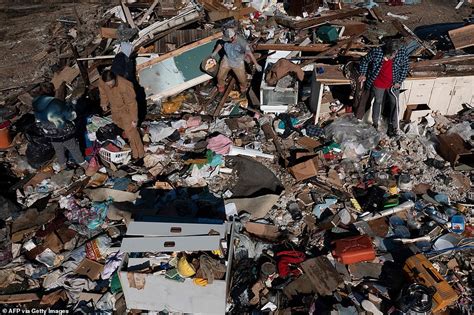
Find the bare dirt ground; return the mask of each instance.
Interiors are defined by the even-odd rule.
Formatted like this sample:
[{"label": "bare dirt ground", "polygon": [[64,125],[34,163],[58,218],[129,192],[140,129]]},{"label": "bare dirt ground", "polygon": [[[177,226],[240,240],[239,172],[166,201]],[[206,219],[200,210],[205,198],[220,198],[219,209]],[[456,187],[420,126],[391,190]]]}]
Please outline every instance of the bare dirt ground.
[{"label": "bare dirt ground", "polygon": [[62,4],[60,5],[36,5],[9,7],[0,8],[0,91],[10,92],[14,87],[27,85],[39,81],[44,75],[51,76],[51,66],[57,62],[57,55],[56,44],[59,34],[55,28],[58,24],[57,19],[75,20],[74,5],[81,18],[85,20],[94,14],[97,8],[95,5],[81,4]]}]

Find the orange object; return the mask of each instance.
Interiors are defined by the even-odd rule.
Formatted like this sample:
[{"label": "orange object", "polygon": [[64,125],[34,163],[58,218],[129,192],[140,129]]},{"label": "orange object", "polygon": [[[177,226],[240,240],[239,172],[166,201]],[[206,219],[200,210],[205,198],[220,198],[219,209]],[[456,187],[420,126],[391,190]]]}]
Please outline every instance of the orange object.
[{"label": "orange object", "polygon": [[9,131],[9,125],[5,126],[7,127],[0,128],[0,149],[5,149],[10,147],[12,142],[12,140]]},{"label": "orange object", "polygon": [[375,259],[375,251],[370,237],[366,235],[350,237],[343,239],[337,240],[333,242],[334,248],[332,254],[337,260],[344,264],[353,264],[358,262],[369,261]]},{"label": "orange object", "polygon": [[417,255],[409,257],[406,261],[403,269],[411,280],[424,285],[427,287],[431,287],[436,290],[433,296],[433,302],[432,312],[436,313],[442,310],[456,302],[458,298],[458,295],[450,285],[434,267],[423,254],[417,254]]}]

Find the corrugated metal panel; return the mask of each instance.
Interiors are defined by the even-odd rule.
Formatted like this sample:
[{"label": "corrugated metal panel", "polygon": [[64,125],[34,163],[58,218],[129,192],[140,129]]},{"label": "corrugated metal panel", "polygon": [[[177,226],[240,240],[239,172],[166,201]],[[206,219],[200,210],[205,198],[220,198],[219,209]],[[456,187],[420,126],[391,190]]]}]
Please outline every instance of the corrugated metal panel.
[{"label": "corrugated metal panel", "polygon": [[167,47],[167,44],[174,44],[178,48],[187,44],[207,37],[217,32],[214,30],[207,30],[190,29],[186,30],[178,30],[162,38],[155,43],[155,51],[159,53],[165,53],[170,51],[169,47]]}]

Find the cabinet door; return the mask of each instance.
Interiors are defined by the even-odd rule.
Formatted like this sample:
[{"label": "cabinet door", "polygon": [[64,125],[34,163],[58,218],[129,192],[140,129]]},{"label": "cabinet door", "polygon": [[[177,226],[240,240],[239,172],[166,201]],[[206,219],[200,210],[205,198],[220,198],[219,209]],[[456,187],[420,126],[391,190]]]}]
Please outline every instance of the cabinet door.
[{"label": "cabinet door", "polygon": [[433,80],[414,80],[411,87],[411,90],[408,102],[408,104],[412,105],[417,104],[428,104],[433,86],[435,80],[431,79]]},{"label": "cabinet door", "polygon": [[452,98],[447,112],[446,114],[451,115],[455,114],[462,109],[462,104],[471,102],[473,94],[474,84],[474,77],[462,77],[456,78],[456,80]]},{"label": "cabinet door", "polygon": [[439,78],[435,80],[433,88],[428,105],[432,111],[438,111],[443,115],[447,114],[454,88],[456,78],[451,77],[449,78]]},{"label": "cabinet door", "polygon": [[409,95],[410,97],[411,88],[413,81],[409,80],[407,80],[402,83],[401,90],[402,91],[400,94],[399,99],[400,113],[403,113],[406,109],[407,104],[408,106]]}]

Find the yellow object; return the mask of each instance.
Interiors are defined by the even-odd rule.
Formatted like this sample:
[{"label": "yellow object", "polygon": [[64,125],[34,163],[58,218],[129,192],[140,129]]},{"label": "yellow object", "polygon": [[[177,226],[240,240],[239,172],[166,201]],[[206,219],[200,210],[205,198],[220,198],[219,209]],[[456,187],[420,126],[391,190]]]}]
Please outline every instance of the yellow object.
[{"label": "yellow object", "polygon": [[222,254],[220,250],[212,250],[212,254],[213,254],[220,257]]},{"label": "yellow object", "polygon": [[355,198],[351,198],[350,200],[353,206],[357,211],[358,212],[362,212],[362,208],[359,203]]},{"label": "yellow object", "polygon": [[187,261],[185,256],[184,256],[179,259],[177,266],[178,273],[179,273],[181,277],[187,278],[193,276],[196,272],[196,271],[193,265],[192,265]]},{"label": "yellow object", "polygon": [[425,285],[430,288],[434,288],[436,291],[433,297],[434,304],[433,302],[432,312],[435,313],[440,311],[451,305],[457,301],[458,297],[457,293],[434,267],[430,261],[422,254],[417,254],[417,255],[409,257],[406,261],[403,269],[412,281]]},{"label": "yellow object", "polygon": [[397,195],[398,193],[398,187],[395,185],[391,186],[389,188],[389,194],[392,195]]},{"label": "yellow object", "polygon": [[193,280],[194,284],[201,286],[206,286],[208,283],[209,282],[205,279],[201,278],[194,278]]}]

